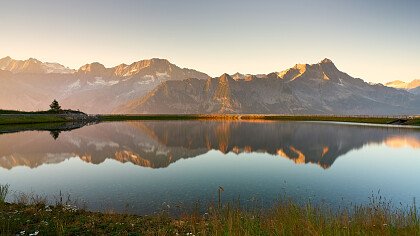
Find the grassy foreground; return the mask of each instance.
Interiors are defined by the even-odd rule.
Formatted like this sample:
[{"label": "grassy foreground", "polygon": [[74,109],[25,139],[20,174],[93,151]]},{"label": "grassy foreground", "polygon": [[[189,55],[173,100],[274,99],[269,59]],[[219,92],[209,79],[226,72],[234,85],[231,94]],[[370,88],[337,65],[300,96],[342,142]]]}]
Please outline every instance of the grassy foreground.
[{"label": "grassy foreground", "polygon": [[194,211],[173,219],[166,213],[149,216],[138,216],[125,214],[97,213],[90,212],[67,205],[49,206],[42,204],[12,204],[6,203],[0,204],[0,235],[26,234],[53,235],[390,235],[420,235],[420,223],[415,205],[407,209],[393,210],[385,202],[373,202],[367,206],[360,206],[349,209],[342,209],[337,212],[329,211],[321,207],[315,207],[309,204],[302,206],[297,205],[289,201],[281,201],[269,211],[253,210],[244,210],[238,205],[226,205],[220,208],[209,207],[205,214]]},{"label": "grassy foreground", "polygon": [[116,121],[139,120],[245,120],[252,121],[250,120],[291,121],[321,121],[344,122],[362,123],[379,124],[392,124],[409,125],[420,126],[420,116],[404,117],[386,117],[364,116],[346,116],[312,115],[251,115],[253,114],[245,115],[238,115],[234,114],[218,115],[182,114],[177,115],[100,115],[99,117],[100,121]]}]

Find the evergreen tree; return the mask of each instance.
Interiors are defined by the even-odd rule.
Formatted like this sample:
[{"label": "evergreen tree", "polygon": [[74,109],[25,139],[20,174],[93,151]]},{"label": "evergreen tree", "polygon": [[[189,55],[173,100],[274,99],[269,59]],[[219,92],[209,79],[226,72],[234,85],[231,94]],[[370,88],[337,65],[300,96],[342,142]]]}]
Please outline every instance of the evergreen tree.
[{"label": "evergreen tree", "polygon": [[50,111],[54,111],[57,112],[61,110],[61,106],[59,105],[58,100],[57,102],[54,98],[54,100],[51,104],[50,107]]}]

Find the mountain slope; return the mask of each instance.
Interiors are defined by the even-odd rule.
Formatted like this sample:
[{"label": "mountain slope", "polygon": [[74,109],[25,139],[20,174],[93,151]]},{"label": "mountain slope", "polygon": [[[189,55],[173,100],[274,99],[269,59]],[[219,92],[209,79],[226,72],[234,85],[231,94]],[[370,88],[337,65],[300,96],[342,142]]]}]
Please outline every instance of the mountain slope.
[{"label": "mountain slope", "polygon": [[411,93],[415,94],[420,95],[420,86],[409,90]]},{"label": "mountain slope", "polygon": [[[254,76],[250,79],[233,79],[227,73],[218,78],[209,79],[205,81],[190,79],[182,81],[168,81],[163,83],[143,98],[133,100],[115,110],[114,113],[276,113],[299,114],[374,114],[378,115],[393,114],[409,114],[420,113],[420,107],[419,98],[410,93],[381,85],[371,85],[360,79],[354,78],[338,70],[331,60],[325,59],[319,63],[311,65],[305,64],[298,64],[287,70],[263,76]],[[241,75],[233,75],[237,78]]]},{"label": "mountain slope", "polygon": [[92,113],[107,113],[131,100],[141,98],[160,84],[165,81],[181,80],[189,78],[206,79],[210,77],[206,74],[193,70],[179,67],[163,59],[153,59],[149,60],[144,60],[127,65],[122,64],[118,66],[110,68],[106,68],[102,65],[98,63],[94,63],[86,65],[80,68],[76,74],[77,79],[76,83],[69,87],[71,95],[62,100],[63,104],[68,107],[77,107],[78,109]]},{"label": "mountain slope", "polygon": [[[53,99],[57,99],[61,104],[63,108],[79,109],[89,113],[107,113],[133,99],[142,97],[159,85],[162,81],[173,80],[180,80],[188,78],[193,78],[206,79],[210,77],[203,73],[193,70],[178,67],[166,60],[158,59],[143,60],[127,65],[122,64],[111,68],[107,68],[99,63],[86,64],[73,73],[48,73],[43,66],[47,63],[42,63],[35,59],[31,59],[26,62],[14,60],[10,58],[2,58],[0,65],[8,70],[0,70],[0,108],[5,109],[36,110],[41,110],[46,109]],[[15,65],[11,65],[12,61]]]},{"label": "mountain slope", "polygon": [[45,63],[33,58],[26,60],[15,60],[9,57],[4,58],[0,59],[0,69],[8,71],[15,73],[25,73],[38,74],[45,73],[70,74],[76,71],[57,63],[51,63],[45,62]]}]

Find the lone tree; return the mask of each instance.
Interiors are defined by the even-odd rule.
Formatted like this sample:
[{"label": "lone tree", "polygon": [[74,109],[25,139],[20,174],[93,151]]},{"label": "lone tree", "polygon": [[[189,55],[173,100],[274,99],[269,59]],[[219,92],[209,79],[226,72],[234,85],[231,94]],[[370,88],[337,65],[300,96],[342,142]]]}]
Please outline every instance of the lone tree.
[{"label": "lone tree", "polygon": [[58,100],[57,102],[54,98],[54,100],[51,104],[50,107],[50,111],[54,111],[57,112],[61,110],[61,106],[59,105]]}]

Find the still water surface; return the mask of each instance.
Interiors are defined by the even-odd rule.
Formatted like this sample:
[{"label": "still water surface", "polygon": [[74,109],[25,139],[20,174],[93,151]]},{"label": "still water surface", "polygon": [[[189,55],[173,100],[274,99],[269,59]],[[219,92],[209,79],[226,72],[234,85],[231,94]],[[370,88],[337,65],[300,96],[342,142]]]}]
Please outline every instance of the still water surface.
[{"label": "still water surface", "polygon": [[420,198],[420,129],[393,128],[317,122],[238,122],[204,121],[138,121],[130,122],[101,123],[66,132],[61,132],[56,140],[50,132],[32,131],[0,135],[0,184],[9,183],[13,191],[8,200],[12,201],[20,192],[31,193],[46,196],[53,202],[60,192],[86,204],[89,210],[128,212],[142,214],[148,214],[162,210],[177,211],[177,206],[187,209],[197,201],[208,202],[217,199],[217,190],[220,185],[224,188],[222,198],[225,203],[239,197],[246,204],[256,200],[268,208],[275,199],[286,196],[298,202],[320,202],[335,207],[347,204],[367,203],[372,192],[391,200],[395,204],[411,204],[414,198]]}]

